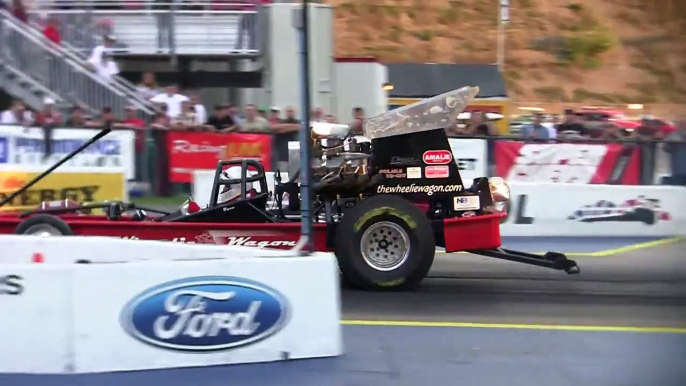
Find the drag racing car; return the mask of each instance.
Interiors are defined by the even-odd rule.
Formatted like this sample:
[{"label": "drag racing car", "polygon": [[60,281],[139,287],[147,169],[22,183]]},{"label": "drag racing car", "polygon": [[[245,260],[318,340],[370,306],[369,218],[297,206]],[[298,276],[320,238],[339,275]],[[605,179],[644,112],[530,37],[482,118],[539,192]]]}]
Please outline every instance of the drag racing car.
[{"label": "drag racing car", "polygon": [[[574,273],[580,272],[577,263],[556,252],[537,255],[501,248],[499,225],[505,214],[497,209],[509,199],[509,188],[501,178],[477,178],[468,185],[462,180],[444,128],[450,126],[478,92],[478,88],[466,87],[393,110],[365,121],[362,137],[356,136],[347,125],[312,124],[311,195],[314,199],[309,208],[314,222],[313,246],[315,250],[335,252],[344,279],[355,287],[368,290],[415,288],[427,274],[433,262],[437,246],[447,252],[468,251],[476,254]],[[108,236],[132,239],[146,239],[182,242],[239,245],[248,247],[290,249],[296,246],[301,234],[300,213],[302,209],[300,172],[296,170],[283,180],[279,172],[275,173],[273,191],[268,191],[264,167],[256,160],[218,161],[209,203],[203,208],[191,199],[173,213],[138,207],[135,203],[115,202],[81,204],[64,201],[45,203],[35,210],[0,216],[0,233],[37,234],[51,236]],[[94,209],[104,209],[105,215],[87,214]],[[13,194],[21,194],[26,186]]]}]

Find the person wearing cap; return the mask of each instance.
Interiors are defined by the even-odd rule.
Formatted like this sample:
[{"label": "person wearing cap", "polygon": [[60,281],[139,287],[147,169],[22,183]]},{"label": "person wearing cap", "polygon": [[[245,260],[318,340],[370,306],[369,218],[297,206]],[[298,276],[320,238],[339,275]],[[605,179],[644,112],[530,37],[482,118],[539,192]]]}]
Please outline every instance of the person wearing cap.
[{"label": "person wearing cap", "polygon": [[102,41],[102,42],[99,46],[94,47],[88,60],[92,67],[97,70],[98,66],[103,62],[103,56],[104,54],[112,51],[112,47],[116,41],[116,38],[112,35],[104,35]]},{"label": "person wearing cap", "polygon": [[576,137],[588,135],[588,131],[585,126],[581,122],[581,115],[576,113],[571,109],[566,109],[564,113],[564,118],[562,123],[558,125],[557,130],[558,134],[565,137],[574,136]]}]

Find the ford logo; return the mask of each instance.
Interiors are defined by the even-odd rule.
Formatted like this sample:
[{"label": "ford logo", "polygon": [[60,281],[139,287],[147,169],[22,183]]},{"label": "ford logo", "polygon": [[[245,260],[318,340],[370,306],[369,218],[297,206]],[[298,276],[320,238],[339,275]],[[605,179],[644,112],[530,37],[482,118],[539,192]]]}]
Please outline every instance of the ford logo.
[{"label": "ford logo", "polygon": [[284,328],[288,322],[290,314],[290,306],[284,296],[277,291],[260,283],[236,277],[206,276],[183,279],[169,282],[148,289],[131,300],[124,308],[121,314],[121,323],[126,332],[140,341],[161,348],[180,351],[207,352],[231,349],[256,343],[269,337]]}]

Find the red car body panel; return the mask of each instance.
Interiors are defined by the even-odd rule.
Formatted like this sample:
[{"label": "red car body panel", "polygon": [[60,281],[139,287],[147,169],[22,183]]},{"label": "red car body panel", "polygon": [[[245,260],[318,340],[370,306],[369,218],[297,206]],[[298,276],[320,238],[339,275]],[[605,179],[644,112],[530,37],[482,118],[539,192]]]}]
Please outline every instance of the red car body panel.
[{"label": "red car body panel", "polygon": [[[289,223],[189,223],[177,222],[133,221],[125,217],[116,221],[108,220],[104,215],[88,215],[66,214],[59,216],[72,230],[77,236],[103,236],[134,239],[170,241],[192,243],[238,245],[276,249],[292,249],[301,235],[301,224],[297,222]],[[446,252],[499,248],[501,244],[499,225],[500,219],[506,215],[499,213],[463,218],[451,218],[443,220],[443,232]],[[16,227],[26,218],[20,218],[18,213],[6,213],[0,216],[0,234],[14,234]],[[314,246],[317,251],[333,251],[327,244],[327,224],[314,224]]]}]

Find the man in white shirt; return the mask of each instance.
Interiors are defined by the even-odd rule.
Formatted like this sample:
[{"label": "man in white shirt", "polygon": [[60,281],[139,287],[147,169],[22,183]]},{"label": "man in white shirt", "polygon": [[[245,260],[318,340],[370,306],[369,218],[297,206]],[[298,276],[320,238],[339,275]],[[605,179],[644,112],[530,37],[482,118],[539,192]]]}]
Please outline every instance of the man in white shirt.
[{"label": "man in white shirt", "polygon": [[32,115],[29,111],[26,111],[24,104],[20,101],[14,101],[8,110],[4,111],[0,114],[0,124],[5,125],[20,125],[29,126],[33,123],[34,119]]},{"label": "man in white shirt", "polygon": [[111,48],[116,41],[115,37],[112,35],[107,35],[103,37],[103,42],[99,45],[94,48],[88,60],[90,64],[97,68],[98,65],[102,62],[103,58],[103,54],[111,52]]},{"label": "man in white shirt", "polygon": [[173,119],[177,117],[181,112],[181,107],[183,102],[189,101],[189,98],[185,96],[178,93],[178,88],[174,85],[166,87],[166,93],[160,94],[150,99],[154,103],[159,103],[163,104],[167,106],[167,114],[169,118]]},{"label": "man in white shirt", "polygon": [[204,125],[208,119],[206,110],[203,104],[199,100],[198,95],[192,95],[190,100],[191,104],[194,108],[195,116],[195,125]]},{"label": "man in white shirt", "polygon": [[119,74],[119,70],[118,66],[114,60],[109,52],[107,52],[102,55],[102,61],[95,66],[97,72],[100,77],[107,81],[111,80],[112,77]]}]

